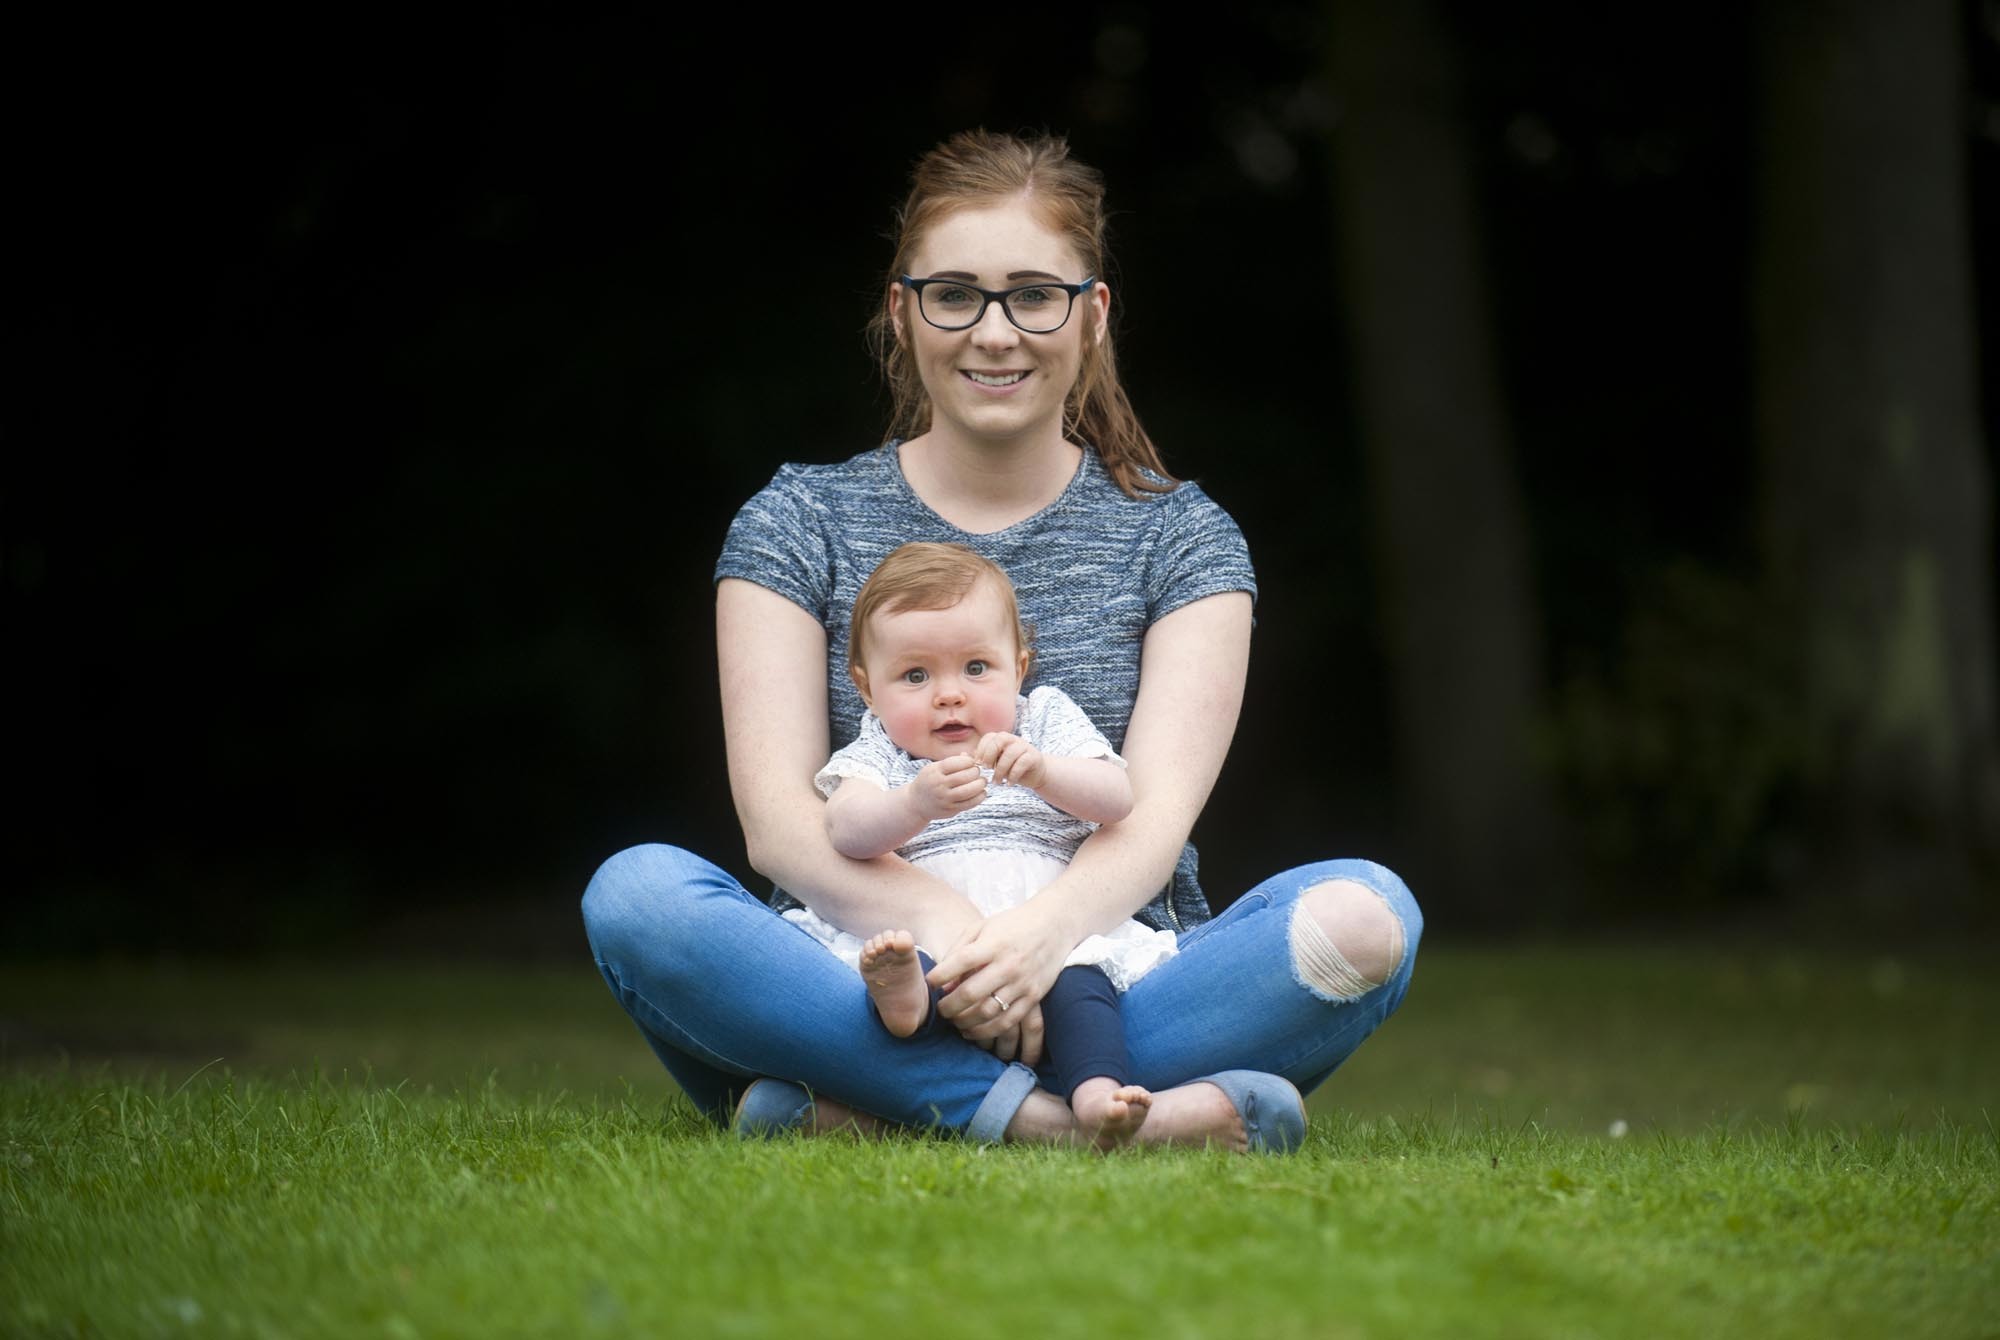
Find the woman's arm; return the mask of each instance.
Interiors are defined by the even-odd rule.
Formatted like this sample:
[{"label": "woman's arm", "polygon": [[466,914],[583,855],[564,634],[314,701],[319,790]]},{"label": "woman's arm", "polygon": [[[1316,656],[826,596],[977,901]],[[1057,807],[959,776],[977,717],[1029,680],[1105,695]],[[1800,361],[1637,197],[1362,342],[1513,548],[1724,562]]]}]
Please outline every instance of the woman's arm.
[{"label": "woman's arm", "polygon": [[1246,593],[1226,593],[1197,600],[1152,624],[1143,643],[1139,692],[1123,746],[1134,797],[1132,813],[1120,823],[1099,830],[1081,846],[1065,874],[1039,896],[980,922],[940,960],[930,980],[940,985],[957,980],[958,988],[940,1002],[940,1012],[974,1040],[998,1035],[1023,1001],[1037,1002],[1046,993],[1071,949],[1089,935],[1109,930],[1136,912],[1168,882],[1189,833],[1219,774],[1241,708],[1251,631],[1251,599]]},{"label": "woman's arm", "polygon": [[828,735],[827,642],[823,628],[806,612],[782,596],[742,579],[724,578],[717,592],[717,640],[724,730],[731,787],[751,866],[800,898],[831,923],[864,936],[886,929],[909,929],[922,945],[949,946],[980,920],[976,908],[959,893],[890,854],[863,862],[839,856],[827,838],[823,802],[810,781],[823,762]]}]

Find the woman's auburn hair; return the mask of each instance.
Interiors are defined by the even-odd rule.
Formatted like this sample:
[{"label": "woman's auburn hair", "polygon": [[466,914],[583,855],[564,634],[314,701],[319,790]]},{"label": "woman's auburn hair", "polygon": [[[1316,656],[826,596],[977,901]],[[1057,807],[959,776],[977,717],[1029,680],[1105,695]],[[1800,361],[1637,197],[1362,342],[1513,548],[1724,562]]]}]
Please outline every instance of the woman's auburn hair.
[{"label": "woman's auburn hair", "polygon": [[1004,568],[963,544],[937,542],[908,542],[897,547],[881,561],[859,591],[851,609],[848,648],[850,675],[859,670],[868,623],[877,613],[948,609],[957,605],[982,580],[991,582],[1001,596],[1006,620],[1012,625],[1019,650],[1028,653],[1022,680],[1032,673],[1034,660],[1033,631],[1021,618],[1013,586]]},{"label": "woman's auburn hair", "polygon": [[[1020,137],[981,129],[957,133],[919,158],[911,173],[911,190],[896,216],[896,249],[888,276],[889,286],[900,281],[928,229],[953,212],[1022,200],[1077,252],[1088,276],[1104,278],[1107,265],[1103,180],[1097,170],[1071,157],[1066,140],[1059,136]],[[1165,470],[1157,449],[1141,425],[1118,378],[1111,330],[1099,342],[1085,339],[1079,374],[1064,403],[1064,436],[1095,451],[1113,480],[1130,497],[1173,491],[1179,482]],[[905,339],[899,337],[886,299],[868,324],[869,341],[892,395],[891,438],[910,438],[929,430],[932,407]],[[904,303],[905,321],[914,321],[915,303]]]}]

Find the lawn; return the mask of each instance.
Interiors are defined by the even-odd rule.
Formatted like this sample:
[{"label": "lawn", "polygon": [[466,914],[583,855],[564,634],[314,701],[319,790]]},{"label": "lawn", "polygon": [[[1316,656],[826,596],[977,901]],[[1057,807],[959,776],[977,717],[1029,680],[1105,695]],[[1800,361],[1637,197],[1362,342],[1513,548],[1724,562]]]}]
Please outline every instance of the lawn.
[{"label": "lawn", "polygon": [[972,1147],[935,1139],[734,1142],[699,1125],[587,968],[413,965],[15,965],[0,975],[0,1333],[35,1335],[498,1335],[1081,1334],[1335,1336],[2000,1335],[1999,990],[1972,955],[1781,953],[1735,947],[1428,948],[1406,1010],[1315,1098],[1308,1146],[1286,1161],[1177,1150],[1116,1156]]}]

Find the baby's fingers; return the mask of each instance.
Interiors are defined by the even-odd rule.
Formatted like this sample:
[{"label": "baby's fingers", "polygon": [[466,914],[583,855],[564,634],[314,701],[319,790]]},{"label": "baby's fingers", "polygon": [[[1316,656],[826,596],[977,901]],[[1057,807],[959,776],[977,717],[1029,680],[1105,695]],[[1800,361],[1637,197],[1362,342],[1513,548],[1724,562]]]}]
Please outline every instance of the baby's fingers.
[{"label": "baby's fingers", "polygon": [[1036,756],[1034,748],[1025,741],[1016,739],[1011,742],[992,766],[995,778],[999,781],[1014,782],[1032,771],[1031,762]]},{"label": "baby's fingers", "polygon": [[979,760],[970,754],[951,755],[933,765],[951,785],[959,785],[972,778],[981,776]]},{"label": "baby's fingers", "polygon": [[974,751],[978,762],[989,768],[997,768],[1001,759],[1012,746],[1026,744],[1018,736],[1005,732],[991,732],[982,737]]}]

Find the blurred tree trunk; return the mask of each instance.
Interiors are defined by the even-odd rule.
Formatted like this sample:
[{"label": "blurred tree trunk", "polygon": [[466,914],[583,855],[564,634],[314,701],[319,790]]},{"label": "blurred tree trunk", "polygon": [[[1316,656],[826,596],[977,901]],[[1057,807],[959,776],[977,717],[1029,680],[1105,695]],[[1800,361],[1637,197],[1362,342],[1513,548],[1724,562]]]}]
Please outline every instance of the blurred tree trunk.
[{"label": "blurred tree trunk", "polygon": [[1457,62],[1430,0],[1332,0],[1329,71],[1342,116],[1332,135],[1340,261],[1361,428],[1371,481],[1376,576],[1388,632],[1395,701],[1399,824],[1414,848],[1402,863],[1420,893],[1485,923],[1531,920],[1555,910],[1547,877],[1556,866],[1551,803],[1529,755],[1541,696],[1539,615],[1532,589],[1523,505],[1509,461],[1509,437],[1476,226],[1478,211],[1458,99]]},{"label": "blurred tree trunk", "polygon": [[1802,892],[1877,913],[1963,914],[1972,908],[2000,840],[1989,474],[1979,434],[1966,179],[1964,77],[1958,7],[1949,0],[1840,0],[1812,5],[1772,0],[1761,18],[1762,161],[1755,259],[1756,427],[1763,455],[1766,540],[1775,597],[1792,618],[1807,733],[1808,856],[1797,873]]}]

